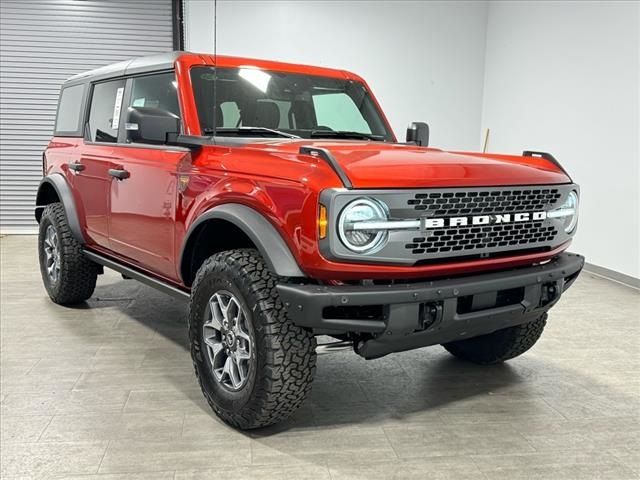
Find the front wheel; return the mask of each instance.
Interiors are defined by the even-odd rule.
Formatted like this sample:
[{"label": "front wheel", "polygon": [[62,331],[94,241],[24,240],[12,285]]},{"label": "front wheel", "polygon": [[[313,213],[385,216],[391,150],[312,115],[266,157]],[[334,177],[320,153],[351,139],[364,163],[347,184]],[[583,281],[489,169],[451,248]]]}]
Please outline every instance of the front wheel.
[{"label": "front wheel", "polygon": [[238,249],[215,254],[204,262],[197,274],[193,285],[189,314],[189,331],[192,358],[197,376],[205,397],[216,414],[225,422],[240,429],[249,429],[263,427],[287,418],[302,404],[310,390],[315,370],[315,338],[310,332],[293,324],[288,317],[276,289],[276,279],[266,266],[257,251],[250,249]]},{"label": "front wheel", "polygon": [[539,339],[546,325],[547,313],[534,321],[500,330],[489,334],[443,344],[445,349],[458,358],[479,364],[487,365],[500,363],[518,356],[530,349]]}]

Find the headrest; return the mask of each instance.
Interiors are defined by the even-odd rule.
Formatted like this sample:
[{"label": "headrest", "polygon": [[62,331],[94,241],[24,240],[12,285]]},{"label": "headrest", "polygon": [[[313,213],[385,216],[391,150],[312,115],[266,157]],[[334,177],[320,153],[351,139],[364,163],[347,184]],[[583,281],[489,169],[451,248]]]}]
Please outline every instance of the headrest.
[{"label": "headrest", "polygon": [[277,104],[271,101],[260,101],[256,103],[255,118],[254,123],[246,126],[263,127],[273,129],[278,129],[280,122],[280,110]]}]

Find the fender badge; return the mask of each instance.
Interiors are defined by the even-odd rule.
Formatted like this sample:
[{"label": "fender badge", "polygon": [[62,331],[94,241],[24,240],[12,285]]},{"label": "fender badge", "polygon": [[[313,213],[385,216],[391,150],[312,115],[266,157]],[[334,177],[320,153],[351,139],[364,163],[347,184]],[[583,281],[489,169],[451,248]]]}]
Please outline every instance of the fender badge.
[{"label": "fender badge", "polygon": [[184,192],[187,188],[189,184],[190,180],[190,176],[188,175],[179,175],[178,180],[178,188],[180,192]]}]

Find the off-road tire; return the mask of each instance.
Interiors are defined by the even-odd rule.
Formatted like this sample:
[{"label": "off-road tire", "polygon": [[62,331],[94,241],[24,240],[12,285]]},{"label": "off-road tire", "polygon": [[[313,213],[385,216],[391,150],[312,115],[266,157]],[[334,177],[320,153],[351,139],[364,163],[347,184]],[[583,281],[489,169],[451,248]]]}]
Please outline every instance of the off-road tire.
[{"label": "off-road tire", "polygon": [[547,314],[545,313],[538,320],[500,330],[493,333],[464,340],[451,342],[443,345],[445,349],[458,358],[475,363],[485,365],[497,364],[521,355],[532,347],[540,337],[546,324]]},{"label": "off-road tire", "polygon": [[[192,358],[199,383],[206,399],[213,410],[225,423],[240,429],[253,429],[267,426],[286,419],[301,406],[310,391],[316,364],[315,338],[310,332],[293,324],[289,318],[276,290],[276,277],[270,272],[258,252],[253,249],[237,249],[218,253],[208,258],[199,269],[193,284],[189,312],[189,332]],[[240,390],[232,392],[226,389],[215,379],[204,341],[203,328],[209,300],[215,292],[221,290],[232,292],[242,303],[251,324],[254,358],[246,383]]]},{"label": "off-road tire", "polygon": [[[53,203],[45,206],[40,220],[38,245],[40,268],[43,282],[46,290],[53,302],[62,305],[71,305],[80,303],[90,298],[95,289],[99,266],[90,260],[83,254],[81,245],[74,237],[69,227],[63,205],[59,203]],[[49,224],[55,229],[59,243],[60,259],[60,274],[56,281],[52,282],[46,271],[46,257],[44,249],[44,238]]]}]

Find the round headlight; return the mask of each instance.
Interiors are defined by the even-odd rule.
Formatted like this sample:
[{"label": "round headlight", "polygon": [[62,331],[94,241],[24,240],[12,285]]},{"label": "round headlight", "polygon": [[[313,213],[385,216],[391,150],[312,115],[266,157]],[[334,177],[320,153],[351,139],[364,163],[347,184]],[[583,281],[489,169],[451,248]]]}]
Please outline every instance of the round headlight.
[{"label": "round headlight", "polygon": [[339,218],[338,225],[339,236],[343,244],[349,249],[355,252],[362,253],[371,253],[384,246],[389,234],[386,230],[362,229],[363,223],[370,222],[386,221],[388,218],[387,210],[383,204],[373,199],[364,198],[360,198],[353,201],[346,206],[341,213]]},{"label": "round headlight", "polygon": [[548,216],[551,218],[557,218],[562,220],[563,226],[566,233],[572,233],[576,228],[578,220],[578,211],[579,199],[576,191],[571,191],[562,205],[555,209],[549,212]]}]

